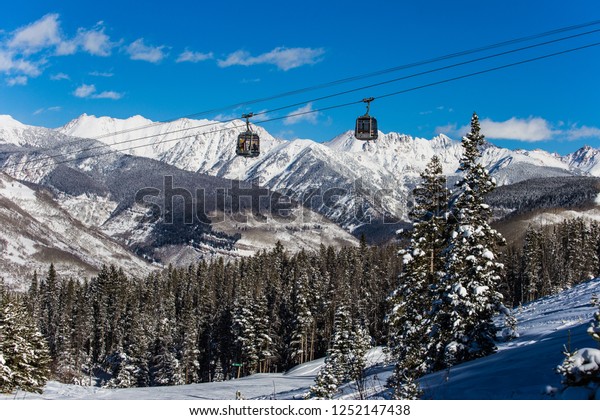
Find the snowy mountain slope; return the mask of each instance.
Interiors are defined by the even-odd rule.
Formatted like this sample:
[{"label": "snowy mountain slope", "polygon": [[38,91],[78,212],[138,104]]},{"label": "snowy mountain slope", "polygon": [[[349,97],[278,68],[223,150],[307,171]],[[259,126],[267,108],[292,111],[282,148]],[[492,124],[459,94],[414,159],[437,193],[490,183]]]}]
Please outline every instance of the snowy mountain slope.
[{"label": "snowy mountain slope", "polygon": [[[55,131],[75,137],[96,139],[124,153],[150,158],[164,162],[185,170],[236,179],[246,172],[253,161],[236,156],[235,149],[238,134],[245,129],[245,122],[238,120],[222,123],[206,120],[181,119],[164,123],[153,122],[138,115],[124,120],[107,117],[97,117],[84,114]],[[258,133],[261,139],[261,152],[266,153],[283,142],[274,138],[260,127],[252,125],[252,129]]]},{"label": "snowy mountain slope", "polygon": [[[257,159],[244,159],[235,156],[234,151],[237,136],[244,126],[242,120],[223,124],[209,121],[183,119],[163,124],[157,124],[138,116],[125,120],[84,115],[57,130],[65,134],[95,138],[120,150],[162,161],[184,169],[228,178],[246,180],[259,179],[261,184],[273,189],[288,189],[297,198],[316,188],[337,185],[350,191],[345,202],[355,208],[356,202],[367,203],[367,212],[378,217],[387,211],[400,219],[406,219],[408,195],[433,154],[441,157],[445,173],[451,176],[456,172],[462,152],[461,143],[442,135],[429,140],[393,133],[380,133],[378,141],[366,143],[355,140],[351,131],[342,134],[328,142],[321,144],[308,140],[284,141],[275,139],[260,127],[254,127],[261,137],[261,156]],[[582,169],[570,167],[568,162],[559,156],[542,151],[508,150],[489,145],[484,151],[481,161],[497,179],[500,186],[536,177],[569,176],[575,169],[579,174]],[[390,190],[387,209],[360,193],[348,188],[359,178],[368,192]],[[341,215],[319,204],[311,207],[351,230],[361,223],[350,223],[352,209],[347,209]],[[141,139],[129,143],[133,139]]]},{"label": "snowy mountain slope", "polygon": [[[560,388],[560,377],[554,370],[564,359],[563,351],[566,346],[573,350],[588,347],[595,347],[596,343],[586,332],[595,309],[590,304],[593,293],[600,293],[600,279],[594,279],[558,294],[535,301],[516,310],[516,315],[518,322],[519,339],[500,345],[497,353],[488,357],[456,366],[445,372],[439,372],[422,378],[421,382],[426,391],[425,398],[438,399],[550,399],[554,397],[546,393],[547,387]],[[587,399],[587,395],[582,394],[576,389],[571,389],[561,397],[572,399]]]},{"label": "snowy mountain slope", "polygon": [[[594,342],[586,332],[594,311],[590,303],[592,294],[600,292],[600,279],[594,279],[576,286],[557,295],[535,301],[516,310],[520,337],[512,341],[500,344],[498,352],[490,356],[459,365],[447,370],[428,375],[420,380],[425,392],[424,399],[442,400],[447,399],[470,400],[474,399],[511,400],[517,399],[538,400],[556,398],[546,392],[548,387],[560,388],[560,376],[555,373],[556,366],[562,362],[564,345],[569,345],[573,349],[596,346]],[[235,380],[170,387],[119,389],[105,389],[94,387],[67,385],[49,381],[42,395],[19,392],[18,399],[150,400],[195,399],[233,400],[237,391],[249,399],[301,399],[312,384],[324,359],[319,359],[296,367],[285,373],[271,374],[258,374]],[[366,383],[369,399],[386,399],[390,396],[385,390],[384,385],[393,368],[385,362],[381,347],[369,351]],[[341,388],[340,399],[358,399],[354,385],[348,384]],[[564,393],[559,397],[573,399],[587,399],[586,395],[575,388]],[[15,395],[1,395],[0,398],[13,399]]]},{"label": "snowy mountain slope", "polygon": [[104,265],[116,264],[132,275],[145,275],[153,269],[150,265],[126,250],[116,242],[97,230],[88,228],[72,217],[56,202],[50,193],[41,189],[30,187],[0,172],[0,217],[2,228],[0,232],[0,265],[2,269],[2,277],[7,281],[19,284],[23,281],[28,281],[34,270],[45,274],[51,261],[55,263],[57,271],[77,278],[88,277],[96,273]]},{"label": "snowy mountain slope", "polygon": [[[233,206],[260,194],[260,209],[252,209],[264,213],[277,212],[277,205],[272,206],[276,196],[264,188],[253,188],[250,184],[179,169],[158,160],[115,153],[105,154],[105,145],[95,140],[72,139],[50,154],[59,157],[40,161],[39,148],[24,147],[4,154],[6,160],[2,163],[6,171],[16,177],[52,188],[56,193],[58,202],[75,218],[88,227],[95,227],[146,259],[163,263],[185,264],[194,263],[200,258],[213,255],[233,256],[251,254],[265,247],[272,247],[278,238],[289,250],[299,250],[301,246],[313,250],[318,249],[320,244],[339,246],[356,244],[356,239],[333,223],[310,211],[303,211],[296,203],[292,207],[303,216],[286,218],[285,224],[273,217],[252,227],[237,228],[234,223],[214,225],[215,220],[231,218],[232,212],[238,212]],[[160,215],[165,216],[167,189],[178,198],[182,189],[190,198],[183,210],[181,200],[174,198],[174,223],[151,217],[148,213],[152,208],[148,201],[148,197],[161,205]],[[201,215],[189,223],[183,220],[184,210],[188,216]],[[87,158],[92,151],[101,151],[103,155]],[[219,192],[225,193],[227,198],[217,198]],[[212,221],[205,217],[213,212]],[[243,239],[237,248],[235,244],[238,239]],[[138,197],[138,192],[148,192]],[[167,179],[172,180],[168,187]],[[59,137],[64,135],[55,133]]]},{"label": "snowy mountain slope", "polygon": [[19,146],[25,146],[48,147],[54,146],[58,143],[66,141],[68,137],[48,128],[31,126],[25,125],[8,115],[0,115],[0,145],[5,144]]},{"label": "snowy mountain slope", "polygon": [[563,159],[570,168],[576,169],[593,176],[600,176],[600,151],[589,146],[585,146],[575,152],[564,157]]},{"label": "snowy mountain slope", "polygon": [[[46,143],[74,140],[72,136],[95,138],[114,149],[166,163],[185,170],[232,179],[254,182],[289,195],[357,236],[364,232],[370,240],[385,241],[400,227],[398,221],[407,221],[412,191],[426,165],[434,154],[441,157],[444,171],[449,177],[449,185],[453,184],[462,152],[461,144],[442,134],[430,140],[393,133],[381,134],[376,142],[362,142],[355,140],[350,130],[325,143],[318,143],[308,140],[283,141],[274,138],[261,127],[253,126],[261,138],[261,156],[256,159],[246,159],[235,155],[235,142],[245,123],[239,120],[226,123],[219,123],[206,120],[181,119],[165,123],[155,123],[138,115],[124,120],[107,117],[94,117],[85,114],[56,130],[47,138]],[[565,158],[539,150],[530,151],[501,149],[488,143],[480,160],[496,179],[499,185],[506,185],[533,178],[567,176],[575,174],[587,174],[595,168],[594,148]],[[39,182],[47,173],[34,173],[29,180]],[[95,159],[106,161],[104,156],[89,158],[88,165],[98,167]],[[34,170],[21,164],[19,170]],[[75,154],[77,146],[73,144],[69,149]]]}]

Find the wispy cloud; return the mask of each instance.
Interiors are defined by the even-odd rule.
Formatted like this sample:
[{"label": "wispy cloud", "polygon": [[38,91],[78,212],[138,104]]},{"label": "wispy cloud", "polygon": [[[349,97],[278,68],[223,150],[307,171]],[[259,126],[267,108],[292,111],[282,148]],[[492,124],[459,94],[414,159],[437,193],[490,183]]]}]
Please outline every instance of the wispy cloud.
[{"label": "wispy cloud", "polygon": [[93,29],[79,28],[75,36],[69,38],[63,32],[61,28],[60,16],[56,13],[50,13],[33,22],[18,28],[7,34],[4,40],[0,40],[0,73],[5,73],[10,75],[36,77],[40,75],[53,57],[69,55],[82,51],[92,55],[103,56],[108,56],[115,45],[106,34],[102,22],[98,22]]},{"label": "wispy cloud", "polygon": [[70,80],[70,76],[66,74],[61,72],[59,73],[57,73],[50,76],[50,79],[55,81],[64,80]]},{"label": "wispy cloud", "polygon": [[114,75],[114,73],[110,72],[105,72],[95,71],[91,71],[93,72],[89,72],[88,75],[98,77],[107,77],[105,78],[113,77]]},{"label": "wispy cloud", "polygon": [[117,100],[122,98],[123,94],[113,91],[105,91],[98,93],[95,85],[81,84],[73,93],[74,96],[81,98],[104,99],[110,99]]},{"label": "wispy cloud", "polygon": [[[584,126],[573,125],[565,129],[562,123],[553,124],[541,117],[530,117],[525,119],[521,118],[513,117],[505,121],[497,122],[487,118],[480,121],[481,127],[481,132],[489,139],[515,140],[525,142],[534,142],[547,141],[557,139],[576,140],[584,138],[600,138],[600,128]],[[436,127],[436,133],[443,133],[455,137],[462,137],[470,131],[470,125],[458,127],[456,123],[443,126]]]},{"label": "wispy cloud", "polygon": [[63,109],[59,106],[53,106],[51,107],[45,108],[41,108],[35,111],[34,111],[33,115],[38,115],[47,112],[57,112]]},{"label": "wispy cloud", "polygon": [[124,94],[114,91],[104,91],[99,93],[92,96],[95,99],[110,99],[117,100],[122,98]]},{"label": "wispy cloud", "polygon": [[314,64],[322,60],[325,52],[324,48],[293,48],[277,47],[271,51],[257,56],[253,56],[248,52],[244,50],[238,50],[228,55],[226,59],[217,61],[220,67],[227,67],[236,65],[249,66],[260,64],[272,64],[284,71],[299,67],[305,65]]},{"label": "wispy cloud", "polygon": [[164,59],[166,55],[164,50],[168,48],[165,46],[152,46],[145,43],[143,38],[139,38],[128,46],[126,47],[126,51],[130,56],[131,60],[138,60],[145,61],[153,63],[158,63]]},{"label": "wispy cloud", "polygon": [[316,124],[319,112],[314,112],[312,107],[312,103],[309,103],[304,106],[297,109],[297,110],[290,112],[287,116],[283,121],[285,125],[291,125],[296,124],[302,122],[307,122],[312,124]]},{"label": "wispy cloud", "polygon": [[105,29],[101,26],[102,22],[98,22],[96,29],[90,30],[78,29],[77,40],[82,49],[92,55],[101,56],[105,57],[110,55],[115,44],[110,41],[110,37],[105,34]]},{"label": "wispy cloud", "polygon": [[209,60],[213,58],[213,52],[205,53],[191,51],[186,49],[183,53],[180,54],[176,61],[177,63],[186,62],[190,62],[194,63]]},{"label": "wispy cloud", "polygon": [[566,138],[569,140],[576,140],[590,138],[600,139],[600,128],[585,126],[585,125],[580,127],[572,126],[568,129],[564,130],[566,134]]},{"label": "wispy cloud", "polygon": [[22,85],[26,85],[29,79],[25,76],[14,76],[16,77],[8,78],[6,79],[7,85],[13,87],[11,86]]},{"label": "wispy cloud", "polygon": [[528,142],[537,142],[551,139],[556,132],[550,127],[549,122],[542,118],[536,117],[531,117],[527,119],[521,119],[514,117],[502,122],[495,122],[489,119],[485,119],[481,121],[481,128],[488,138],[499,139],[507,139]]},{"label": "wispy cloud", "polygon": [[7,47],[12,51],[27,56],[37,53],[43,50],[53,49],[52,54],[57,55],[71,55],[75,53],[80,49],[92,55],[101,56],[109,56],[115,44],[110,41],[110,37],[105,34],[105,29],[102,22],[98,22],[93,29],[79,28],[76,35],[72,38],[68,38],[63,34],[58,14],[52,13],[44,16],[38,20],[14,31],[11,38],[7,43]]},{"label": "wispy cloud", "polygon": [[256,78],[248,79],[245,78],[241,80],[240,83],[245,84],[259,83],[261,80],[260,78]]},{"label": "wispy cloud", "polygon": [[16,57],[15,51],[0,50],[0,72],[8,74],[16,73],[32,77],[36,77],[40,75],[42,71],[41,68],[45,64],[45,60],[33,61],[23,58]]},{"label": "wispy cloud", "polygon": [[47,14],[40,19],[28,25],[22,27],[13,32],[13,35],[7,44],[10,49],[17,50],[27,55],[35,53],[45,48],[61,45],[62,40],[62,36],[60,32],[59,14]]}]

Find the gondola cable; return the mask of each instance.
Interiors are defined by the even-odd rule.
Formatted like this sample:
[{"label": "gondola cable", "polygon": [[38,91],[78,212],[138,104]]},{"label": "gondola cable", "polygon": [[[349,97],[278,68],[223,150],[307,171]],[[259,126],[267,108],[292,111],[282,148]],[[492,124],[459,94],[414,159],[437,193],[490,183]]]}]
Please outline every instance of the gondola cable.
[{"label": "gondola cable", "polygon": [[[576,47],[527,59],[482,70],[437,81],[381,95],[372,99],[381,99],[422,89],[468,78],[512,67],[545,59],[598,46],[600,42],[596,42]],[[317,109],[298,112],[284,116],[270,118],[262,121],[264,123],[280,120],[292,116],[300,116],[363,103],[363,100],[359,100],[330,106]],[[108,152],[70,159],[57,162],[52,162],[47,165],[41,165],[35,169],[39,169],[51,165],[56,165],[81,160],[113,153],[123,152],[130,150],[148,146],[148,144],[144,144],[124,149],[112,149]],[[47,160],[75,153],[80,153],[100,148],[110,148],[111,146],[104,144],[103,145],[77,151],[39,158],[30,160],[25,164],[34,163],[40,160]],[[206,134],[210,132],[218,132],[240,127],[242,126],[233,126],[202,133],[197,133],[172,139],[158,141],[154,144],[162,144],[197,136],[201,134]],[[19,162],[4,166],[4,169],[14,166],[20,166]],[[193,128],[187,128],[186,130],[195,129]],[[125,142],[131,142],[133,140],[129,140]],[[173,132],[183,131],[177,130]]]}]

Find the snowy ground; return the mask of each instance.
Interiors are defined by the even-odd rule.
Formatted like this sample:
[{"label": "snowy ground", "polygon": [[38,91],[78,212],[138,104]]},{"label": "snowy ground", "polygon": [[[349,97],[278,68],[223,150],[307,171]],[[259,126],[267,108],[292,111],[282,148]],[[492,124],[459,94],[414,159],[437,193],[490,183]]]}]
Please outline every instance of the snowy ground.
[{"label": "snowy ground", "polygon": [[[560,377],[553,369],[563,361],[563,346],[567,345],[574,349],[597,346],[586,332],[594,311],[590,302],[593,293],[600,294],[600,279],[594,279],[555,296],[539,300],[517,310],[520,338],[508,343],[501,344],[497,353],[491,356],[457,366],[449,370],[429,375],[423,378],[421,382],[425,391],[424,399],[490,399],[509,400],[518,399],[535,400],[556,398],[546,393],[547,386],[560,387]],[[287,400],[300,399],[312,384],[323,358],[299,366],[283,374],[259,374],[237,380],[181,386],[125,389],[116,390],[60,384],[56,382],[50,382],[41,395],[20,392],[12,395],[1,395],[0,399],[148,400],[233,400],[238,390],[246,399],[268,399]],[[384,385],[392,367],[385,364],[381,348],[375,348],[369,354],[371,369],[366,380],[367,398],[386,398]],[[340,399],[358,399],[359,395],[353,385],[344,387]],[[572,391],[567,398],[578,399],[586,396]]]}]

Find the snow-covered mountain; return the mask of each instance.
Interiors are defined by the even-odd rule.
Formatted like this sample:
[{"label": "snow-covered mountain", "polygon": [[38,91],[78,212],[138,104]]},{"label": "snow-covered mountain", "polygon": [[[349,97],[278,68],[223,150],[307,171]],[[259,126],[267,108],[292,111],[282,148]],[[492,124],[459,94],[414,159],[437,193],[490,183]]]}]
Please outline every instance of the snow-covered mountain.
[{"label": "snow-covered mountain", "polygon": [[[224,178],[252,182],[291,197],[357,236],[364,233],[373,240],[383,240],[399,228],[398,223],[407,222],[412,190],[433,154],[440,156],[451,185],[462,154],[461,143],[441,134],[429,140],[396,133],[380,133],[376,142],[358,142],[349,130],[328,142],[320,143],[309,140],[286,141],[275,138],[258,125],[252,128],[261,136],[261,156],[255,160],[235,156],[235,145],[239,132],[245,128],[245,122],[239,120],[223,123],[206,120],[181,119],[164,123],[156,123],[140,116],[122,119],[84,115],[55,130],[24,126],[8,117],[4,118],[12,145],[24,147],[45,145],[69,144],[59,153],[71,159],[82,155],[81,150],[86,149],[88,158],[76,163],[79,169],[108,167],[106,152],[100,145],[106,145],[115,150],[165,163],[184,170]],[[565,157],[539,150],[530,151],[504,149],[487,144],[480,159],[501,186],[533,178],[593,175],[600,171],[599,151],[588,147]],[[50,165],[27,165],[28,160],[18,161],[20,155],[10,155],[3,166],[13,175],[34,182],[40,182],[48,176]],[[39,152],[51,155],[57,151],[47,150]],[[78,138],[89,138],[88,143]]]},{"label": "snow-covered mountain", "polygon": [[564,157],[563,159],[571,169],[578,169],[583,173],[595,176],[600,176],[600,151],[589,146],[585,146],[575,152]]},{"label": "snow-covered mountain", "polygon": [[[432,155],[440,155],[446,175],[453,176],[458,168],[462,150],[460,143],[442,134],[430,140],[394,133],[380,133],[377,141],[368,143],[355,140],[352,132],[348,131],[325,143],[303,140],[285,141],[276,139],[259,126],[253,127],[261,137],[261,156],[257,159],[237,158],[234,151],[237,136],[244,126],[242,121],[223,123],[201,120],[184,119],[158,124],[139,116],[123,120],[106,117],[93,117],[85,114],[56,130],[63,134],[96,139],[124,152],[159,160],[183,169],[232,179],[257,180],[263,185],[273,190],[281,190],[304,203],[310,197],[309,206],[352,232],[369,220],[381,221],[386,214],[396,220],[406,220],[411,191]],[[540,150],[529,151],[504,149],[488,144],[480,159],[501,186],[536,177],[551,177],[593,173],[593,165],[581,163],[581,159],[563,157]]]},{"label": "snow-covered mountain", "polygon": [[[280,217],[276,194],[264,189],[254,188],[250,184],[183,170],[158,160],[111,152],[104,143],[93,140],[76,138],[47,129],[42,137],[35,137],[34,145],[24,142],[0,145],[0,165],[4,172],[17,179],[52,190],[54,200],[71,219],[89,229],[96,229],[147,260],[164,264],[188,265],[204,257],[218,255],[229,257],[252,254],[260,249],[272,247],[278,239],[289,250],[296,251],[302,248],[316,250],[321,244],[337,246],[354,245],[358,240],[324,217],[294,203],[282,205],[293,213],[288,217]],[[176,195],[182,188],[189,194],[190,200],[173,199],[174,206],[168,210],[167,189]],[[160,205],[159,217],[154,217],[152,200]],[[19,126],[25,132],[42,132],[35,127]],[[237,204],[244,206],[246,201],[252,201],[238,216]],[[51,149],[36,146],[51,143],[57,146]],[[181,219],[186,215],[194,216],[192,222]],[[14,203],[7,202],[5,207],[9,213]],[[121,264],[118,255],[113,261],[103,262]],[[248,223],[239,223],[241,217],[247,217]],[[254,204],[254,196],[258,197],[259,209]],[[165,181],[172,178],[172,184],[167,188]],[[176,217],[170,222],[168,211]]]},{"label": "snow-covered mountain", "polygon": [[[90,226],[86,226],[67,212],[47,190],[24,184],[0,172],[0,217],[2,229],[0,229],[0,266],[2,270],[1,276],[10,283],[27,284],[33,271],[44,273],[48,270],[48,266],[52,261],[60,273],[77,278],[88,277],[98,271],[103,264],[108,265],[118,262],[130,275],[141,275],[149,273],[152,269],[151,265],[127,250],[121,245],[106,235]],[[86,212],[94,214],[101,209],[87,206]],[[76,206],[77,198],[71,198],[72,205]]]},{"label": "snow-covered mountain", "polygon": [[43,147],[48,145],[46,141],[47,137],[58,137],[52,134],[52,130],[47,128],[30,126],[21,123],[8,115],[0,115],[0,144],[19,146],[25,146],[23,145]]}]

